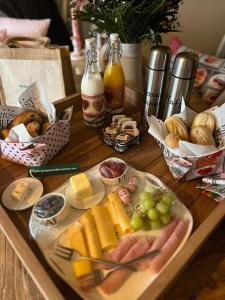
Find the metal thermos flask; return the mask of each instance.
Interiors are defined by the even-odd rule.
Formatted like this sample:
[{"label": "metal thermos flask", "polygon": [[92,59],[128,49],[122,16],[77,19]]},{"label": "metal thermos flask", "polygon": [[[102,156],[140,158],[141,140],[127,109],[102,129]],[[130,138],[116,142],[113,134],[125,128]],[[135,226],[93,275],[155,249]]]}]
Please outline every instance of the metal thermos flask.
[{"label": "metal thermos flask", "polygon": [[145,118],[148,116],[153,115],[157,117],[159,116],[160,106],[162,102],[162,98],[163,98],[170,67],[171,51],[169,47],[161,45],[157,46],[153,46],[150,51],[149,60],[147,70],[148,71],[147,76],[147,82],[145,98],[144,103],[144,114]]},{"label": "metal thermos flask", "polygon": [[198,57],[195,53],[189,52],[180,52],[176,57],[173,66],[170,83],[168,93],[166,107],[163,116],[163,120],[172,115],[180,112],[182,99],[188,104],[191,94],[195,77],[198,64]]}]

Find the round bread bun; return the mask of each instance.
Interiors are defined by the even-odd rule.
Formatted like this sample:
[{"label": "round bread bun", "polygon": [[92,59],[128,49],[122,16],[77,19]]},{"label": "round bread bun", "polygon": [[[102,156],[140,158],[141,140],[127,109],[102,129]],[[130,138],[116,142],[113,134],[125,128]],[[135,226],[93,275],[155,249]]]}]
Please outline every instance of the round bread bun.
[{"label": "round bread bun", "polygon": [[191,142],[196,144],[203,145],[214,145],[215,147],[215,142],[210,130],[207,126],[200,125],[195,127],[191,130],[190,135]]},{"label": "round bread bun", "polygon": [[169,133],[165,138],[165,144],[170,148],[175,149],[173,148],[178,148],[179,146],[179,140],[180,140],[179,136],[173,133]]},{"label": "round bread bun", "polygon": [[172,133],[178,136],[182,140],[189,141],[189,136],[188,131],[182,119],[176,116],[171,116],[167,118],[164,123],[169,133]]},{"label": "round bread bun", "polygon": [[39,122],[35,121],[33,121],[26,125],[26,128],[28,132],[32,137],[36,137],[40,135],[41,133],[41,124]]},{"label": "round bread bun", "polygon": [[195,117],[192,123],[191,130],[195,127],[200,125],[205,126],[207,126],[210,130],[212,134],[213,134],[215,127],[216,124],[215,119],[212,113],[208,112],[201,112],[203,113],[198,113]]},{"label": "round bread bun", "polygon": [[25,125],[26,125],[34,121],[41,123],[43,122],[43,121],[40,115],[37,113],[33,111],[27,111],[20,114],[15,117],[14,118],[11,123],[11,128],[18,125],[22,123]]}]

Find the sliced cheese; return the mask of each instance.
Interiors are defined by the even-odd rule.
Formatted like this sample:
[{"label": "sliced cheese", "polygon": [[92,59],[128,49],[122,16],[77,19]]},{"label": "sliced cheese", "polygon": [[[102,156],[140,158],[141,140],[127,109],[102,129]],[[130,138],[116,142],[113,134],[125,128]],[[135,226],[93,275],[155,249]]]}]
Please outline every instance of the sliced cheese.
[{"label": "sliced cheese", "polygon": [[94,195],[93,194],[93,193],[91,185],[87,175],[85,173],[82,173],[75,175],[70,178],[70,181],[73,193],[76,198],[76,200],[80,200],[83,201],[88,198]]},{"label": "sliced cheese", "polygon": [[83,226],[86,239],[87,242],[89,255],[94,258],[101,258],[102,256],[101,246],[100,243],[96,227],[93,216],[89,212],[82,215],[79,220],[80,222]]},{"label": "sliced cheese", "polygon": [[95,222],[102,250],[107,250],[115,247],[118,243],[118,239],[115,232],[114,227],[107,208],[105,206],[99,205],[92,208],[91,212]]},{"label": "sliced cheese", "polygon": [[24,181],[19,181],[16,185],[11,194],[11,195],[13,199],[18,201],[22,201],[26,200],[26,199],[32,191],[32,187],[31,186],[28,182]]},{"label": "sliced cheese", "polygon": [[[68,247],[75,250],[79,251],[80,254],[85,256],[88,255],[87,246],[86,248],[85,241],[82,230],[82,226],[77,222],[68,227],[67,231],[63,235],[59,241],[63,246]],[[92,266],[90,262],[91,261],[83,260],[76,260],[72,261],[72,266],[75,274],[77,278],[84,276],[88,274],[92,271]]]},{"label": "sliced cheese", "polygon": [[107,206],[113,223],[115,227],[117,232],[120,236],[130,232],[132,231],[132,228],[130,224],[130,220],[125,208],[124,207],[119,197],[118,193],[114,192],[113,192],[109,194],[108,195]]}]

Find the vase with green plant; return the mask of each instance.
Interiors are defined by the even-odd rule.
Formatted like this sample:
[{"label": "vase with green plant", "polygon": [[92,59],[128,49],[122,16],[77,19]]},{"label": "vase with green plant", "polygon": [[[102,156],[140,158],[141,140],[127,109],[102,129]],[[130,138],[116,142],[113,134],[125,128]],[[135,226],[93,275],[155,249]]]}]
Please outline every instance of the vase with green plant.
[{"label": "vase with green plant", "polygon": [[[140,42],[145,39],[149,41],[153,44],[158,44],[162,42],[161,34],[179,30],[179,23],[177,17],[179,6],[182,0],[128,0],[124,1],[118,0],[94,0],[90,1],[84,0],[72,0],[71,5],[76,11],[76,18],[81,21],[87,21],[95,25],[99,32],[105,32],[108,34],[115,32],[119,34],[122,45],[123,53],[121,61],[124,69],[126,80],[129,86],[129,78],[134,75],[140,83],[141,61],[140,51],[141,53]],[[137,61],[133,63],[133,67],[138,69],[132,71],[131,67],[133,57]],[[124,62],[123,58],[124,56],[129,59]],[[141,88],[140,84],[136,84],[137,88]],[[135,78],[132,84],[135,85]]]}]

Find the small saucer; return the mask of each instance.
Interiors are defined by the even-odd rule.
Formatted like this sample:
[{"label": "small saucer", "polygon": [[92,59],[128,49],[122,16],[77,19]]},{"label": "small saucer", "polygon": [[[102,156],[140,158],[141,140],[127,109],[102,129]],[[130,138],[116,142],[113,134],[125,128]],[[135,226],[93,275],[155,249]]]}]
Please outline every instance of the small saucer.
[{"label": "small saucer", "polygon": [[66,199],[69,203],[71,207],[78,209],[89,209],[99,204],[103,199],[105,195],[105,187],[103,183],[97,178],[91,177],[93,176],[88,175],[92,187],[93,193],[93,195],[92,196],[85,199],[85,203],[76,199],[74,195],[73,196],[72,188],[69,183],[65,190],[65,195]]},{"label": "small saucer", "polygon": [[[41,182],[38,179],[34,178],[26,177],[28,178],[22,178],[15,181],[10,184],[4,191],[2,195],[2,202],[5,207],[11,210],[17,211],[24,210],[34,205],[35,201],[36,203],[42,195],[43,193],[43,186]],[[20,181],[24,181],[29,183],[32,186],[32,190],[33,189],[31,193],[24,201],[14,200],[11,195],[13,191],[16,186]]]}]

